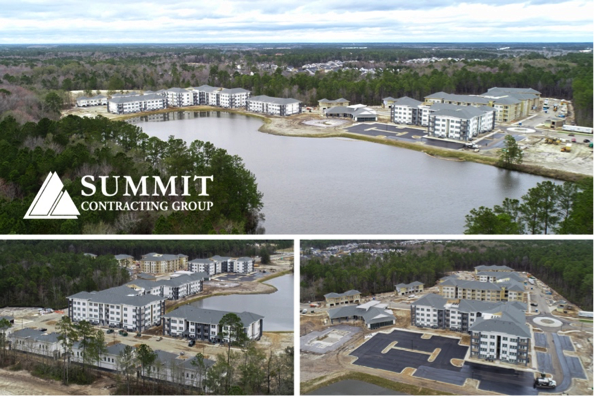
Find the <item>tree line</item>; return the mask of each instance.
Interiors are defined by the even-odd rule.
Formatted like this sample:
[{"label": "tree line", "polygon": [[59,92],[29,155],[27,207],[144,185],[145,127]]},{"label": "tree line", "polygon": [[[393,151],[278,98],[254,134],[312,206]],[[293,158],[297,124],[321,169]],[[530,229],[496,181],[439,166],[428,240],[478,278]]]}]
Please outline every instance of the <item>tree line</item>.
[{"label": "tree line", "polygon": [[[261,233],[265,231],[258,225],[262,219],[262,193],[258,190],[255,175],[246,169],[240,157],[231,155],[208,142],[194,141],[189,144],[172,136],[166,141],[146,135],[139,127],[120,121],[111,121],[102,117],[92,118],[69,116],[56,121],[45,118],[36,123],[19,124],[12,116],[6,116],[0,123],[0,225],[0,233],[67,234],[90,233],[96,234],[117,233],[134,233],[139,234],[162,233],[170,234],[181,233],[199,234],[220,233]],[[127,202],[124,175],[129,176],[137,186],[142,177],[147,177],[148,192],[156,190],[153,176],[162,178],[165,184],[170,177],[214,175],[214,180],[208,182],[208,197],[200,196],[201,186],[191,185],[187,192],[191,195],[183,198],[181,182],[176,187],[177,197],[162,197],[158,200],[195,202],[211,201],[215,204],[207,211],[132,211],[119,213],[115,211],[82,211],[78,220],[22,220],[48,173],[57,172],[77,207],[88,198],[82,195],[83,188],[81,178],[86,175],[99,176],[121,175],[118,179],[108,178],[106,193],[99,187],[91,200],[102,202],[114,201]],[[143,197],[143,201],[151,201],[151,197]]]},{"label": "tree line", "polygon": [[550,181],[538,183],[536,187],[531,188],[520,200],[516,199],[505,198],[501,205],[496,205],[492,208],[482,206],[477,209],[472,209],[466,217],[464,234],[589,234],[593,234],[593,183],[592,178],[585,178],[578,183],[566,182],[560,186]]},{"label": "tree line", "polygon": [[352,289],[360,290],[365,295],[394,291],[394,286],[399,283],[422,282],[428,287],[435,285],[438,279],[451,271],[473,271],[477,265],[506,265],[517,271],[527,271],[534,275],[573,303],[585,310],[592,310],[592,301],[593,289],[592,278],[593,246],[592,241],[580,240],[544,241],[540,240],[528,241],[504,240],[506,241],[451,241],[446,243],[426,242],[403,253],[393,253],[374,256],[367,254],[355,254],[344,257],[332,257],[328,260],[315,258],[301,261],[301,297],[302,301],[323,299],[323,295],[330,292],[342,292]]},{"label": "tree line", "polygon": [[[3,96],[22,106],[12,105],[3,110],[20,118],[30,110],[39,116],[40,108],[57,116],[56,110],[72,104],[71,90],[83,90],[88,95],[100,90],[154,90],[175,87],[188,87],[206,84],[249,89],[253,94],[296,98],[311,106],[317,105],[317,101],[324,98],[333,99],[343,97],[354,103],[380,105],[383,97],[409,96],[422,101],[426,95],[440,91],[462,94],[480,94],[492,87],[531,87],[541,92],[542,96],[573,100],[577,125],[592,126],[592,58],[590,54],[576,52],[547,59],[529,47],[520,57],[504,57],[491,48],[399,48],[375,46],[367,49],[316,48],[306,47],[286,50],[222,50],[211,48],[189,49],[153,48],[128,48],[124,51],[112,47],[76,48],[58,51],[50,50],[29,51],[24,49],[9,50],[0,61],[7,71],[0,78],[0,88],[7,93]],[[284,69],[289,66],[298,68],[307,63],[334,60],[344,60],[350,69],[312,75],[305,73],[290,73]],[[415,65],[402,62],[419,57],[466,58],[458,61],[451,60]],[[18,87],[38,93],[39,99],[29,110],[19,98],[23,94]],[[261,62],[274,63],[280,67],[273,72],[262,67]],[[376,69],[374,73],[365,74],[358,70],[362,67]]]}]

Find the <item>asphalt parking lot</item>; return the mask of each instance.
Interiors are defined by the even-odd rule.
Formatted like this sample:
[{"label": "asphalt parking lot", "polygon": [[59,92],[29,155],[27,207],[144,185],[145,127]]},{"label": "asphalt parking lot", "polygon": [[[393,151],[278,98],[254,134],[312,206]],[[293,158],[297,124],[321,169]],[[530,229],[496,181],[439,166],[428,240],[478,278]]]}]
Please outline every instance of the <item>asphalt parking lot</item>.
[{"label": "asphalt parking lot", "polygon": [[390,139],[399,140],[410,142],[416,142],[420,140],[412,137],[414,136],[422,136],[427,135],[425,131],[417,129],[404,127],[399,127],[394,125],[374,123],[375,124],[369,124],[359,123],[344,129],[351,133],[355,133],[370,136],[385,136]]},{"label": "asphalt parking lot", "polygon": [[546,338],[546,334],[542,333],[534,333],[535,345],[535,346],[540,347],[548,347],[548,344]]},{"label": "asphalt parking lot", "polygon": [[574,351],[574,348],[572,343],[570,337],[566,336],[559,336],[560,344],[563,350],[568,351]]},{"label": "asphalt parking lot", "polygon": [[540,372],[550,373],[551,374],[555,374],[555,372],[554,368],[552,364],[552,358],[550,354],[541,352],[536,352],[537,358],[538,368]]},{"label": "asphalt parking lot", "polygon": [[[416,369],[414,376],[462,386],[468,378],[479,380],[479,389],[505,394],[520,395],[533,395],[538,394],[533,387],[534,377],[532,373],[496,367],[496,366],[465,362],[463,367],[457,367],[451,364],[451,359],[458,359],[463,360],[468,350],[467,346],[458,345],[459,340],[445,337],[434,336],[429,339],[422,339],[421,334],[395,330],[389,334],[378,333],[350,354],[358,358],[353,364],[401,373],[406,367],[411,367]],[[396,348],[404,348],[408,350],[396,349],[391,349],[385,353],[381,353],[388,345],[397,340]],[[433,362],[428,362],[429,356],[437,348],[442,349]]]}]

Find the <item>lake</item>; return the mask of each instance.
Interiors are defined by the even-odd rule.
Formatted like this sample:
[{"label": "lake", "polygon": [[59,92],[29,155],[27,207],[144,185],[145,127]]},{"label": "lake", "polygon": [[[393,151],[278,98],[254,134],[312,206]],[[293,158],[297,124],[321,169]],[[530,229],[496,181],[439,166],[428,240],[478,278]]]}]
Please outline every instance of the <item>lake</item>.
[{"label": "lake", "polygon": [[248,311],[264,316],[263,327],[263,331],[294,331],[294,313],[295,309],[294,300],[294,275],[291,273],[263,282],[279,289],[275,293],[267,294],[241,294],[211,297],[190,303],[190,305],[201,308],[239,312]]},{"label": "lake", "polygon": [[[151,117],[138,117],[132,121],[150,135],[165,140],[172,135],[187,141],[200,140],[207,141],[243,158],[247,168],[256,175],[259,189],[263,192],[263,212],[266,217],[264,225],[267,234],[461,234],[464,229],[465,216],[472,209],[481,206],[491,207],[502,202],[505,197],[519,198],[539,182],[549,179],[543,177],[499,169],[495,167],[476,163],[441,160],[419,152],[381,144],[340,138],[304,138],[280,136],[258,132],[263,121],[252,117],[223,112],[182,112],[162,114]],[[217,197],[211,197],[215,205]]]}]

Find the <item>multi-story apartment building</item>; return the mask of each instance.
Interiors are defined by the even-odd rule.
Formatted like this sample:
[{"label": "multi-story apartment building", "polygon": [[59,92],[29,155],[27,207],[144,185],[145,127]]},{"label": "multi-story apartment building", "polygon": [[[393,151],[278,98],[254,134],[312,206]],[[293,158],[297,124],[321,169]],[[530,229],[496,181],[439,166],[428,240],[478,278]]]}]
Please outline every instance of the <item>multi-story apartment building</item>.
[{"label": "multi-story apartment building", "polygon": [[216,274],[216,266],[215,262],[210,259],[195,259],[188,262],[188,270],[194,272],[202,272],[206,273],[211,276]]},{"label": "multi-story apartment building", "polygon": [[229,260],[229,267],[228,271],[236,273],[249,273],[254,271],[254,267],[255,259],[248,257],[240,257],[240,258]]},{"label": "multi-story apartment building", "polygon": [[173,255],[169,254],[149,253],[150,254],[143,255],[141,261],[141,271],[147,273],[159,274],[173,272],[187,269],[188,256],[181,254]]},{"label": "multi-story apartment building", "polygon": [[216,255],[208,259],[194,259],[187,264],[190,271],[199,271],[206,272],[210,275],[222,273],[249,273],[254,271],[255,259],[248,257],[242,257],[238,258],[224,257]]},{"label": "multi-story apartment building", "polygon": [[337,305],[352,304],[359,303],[361,299],[361,293],[356,290],[350,290],[343,293],[329,293],[324,296],[326,301],[326,305],[331,307]]},{"label": "multi-story apartment building", "polygon": [[495,110],[487,106],[476,107],[445,104],[435,104],[429,109],[427,131],[430,136],[457,140],[468,141],[476,137],[480,134],[493,130],[495,127]]},{"label": "multi-story apartment building", "polygon": [[84,97],[84,96],[77,98],[76,102],[78,107],[85,107],[92,106],[107,105],[107,97],[103,95],[95,95],[97,96],[89,97]]},{"label": "multi-story apartment building", "polygon": [[149,294],[159,296],[171,300],[176,300],[197,294],[203,291],[203,283],[205,278],[208,278],[208,274],[204,272],[197,272],[190,274],[185,274],[171,278],[167,280],[161,280],[157,281],[140,279],[133,280],[125,285],[133,289],[141,295]]},{"label": "multi-story apartment building", "polygon": [[273,115],[284,116],[301,113],[301,101],[290,98],[277,98],[263,95],[248,98],[246,108],[248,111]]},{"label": "multi-story apartment building", "polygon": [[524,282],[524,280],[518,273],[514,272],[498,272],[487,271],[481,272],[476,273],[476,278],[481,282],[489,282],[493,283],[513,281],[518,282]]},{"label": "multi-story apartment building", "polygon": [[[192,359],[172,353],[160,350],[154,350],[157,356],[155,362],[153,370],[145,372],[145,376],[161,381],[165,381],[183,385],[199,387],[206,392],[210,393],[203,383],[206,376],[205,372],[199,375],[199,369],[192,364]],[[215,364],[214,360],[204,358],[203,360],[206,371]]]},{"label": "multi-story apartment building", "polygon": [[247,104],[247,101],[251,94],[251,92],[242,88],[236,88],[228,89],[224,88],[219,91],[215,93],[218,95],[218,106],[225,108],[245,108]]},{"label": "multi-story apartment building", "polygon": [[[106,352],[98,355],[99,359],[93,363],[98,367],[104,369],[116,371],[120,370],[120,367],[118,365],[118,360],[120,357],[120,353],[125,349],[126,345],[121,343],[111,344],[111,343],[106,346]],[[75,362],[83,363],[83,356],[84,350],[81,346],[80,340],[73,344],[72,350],[72,354],[70,355],[70,359]]]},{"label": "multi-story apartment building", "polygon": [[396,295],[403,296],[422,292],[424,289],[424,284],[420,282],[416,281],[413,282],[408,284],[401,283],[396,285],[395,286]]},{"label": "multi-story apartment building", "polygon": [[471,333],[471,356],[483,358],[503,359],[510,362],[522,364],[527,364],[531,334],[526,322],[525,314],[526,304],[519,302],[490,302],[448,299],[438,295],[429,294],[411,304],[411,324],[416,326],[423,327],[441,328]]},{"label": "multi-story apartment building", "polygon": [[324,99],[318,101],[318,106],[320,114],[321,115],[325,115],[327,110],[333,107],[341,106],[344,107],[348,107],[350,102],[347,99],[341,98],[333,100],[329,100],[324,98]]},{"label": "multi-story apartment building", "polygon": [[195,104],[194,99],[194,95],[192,91],[186,89],[178,88],[171,88],[166,90],[166,94],[167,104],[168,107],[179,107],[190,106]]},{"label": "multi-story apartment building", "polygon": [[512,272],[515,271],[511,268],[507,266],[493,265],[481,265],[475,267],[475,273],[482,272]]},{"label": "multi-story apartment building", "polygon": [[387,304],[383,304],[375,300],[359,305],[349,305],[329,310],[328,313],[331,324],[340,323],[344,321],[357,320],[363,320],[368,329],[375,329],[386,326],[394,325],[396,322],[393,312],[387,309]]},{"label": "multi-story apartment building", "polygon": [[398,99],[389,98],[393,99],[390,106],[391,108],[391,118],[393,122],[398,124],[421,125],[421,109],[418,107],[422,105],[422,102],[406,96]]},{"label": "multi-story apartment building", "polygon": [[495,302],[502,301],[514,301],[527,302],[528,293],[525,289],[523,284],[513,280],[502,282],[493,283],[487,282],[460,280],[453,277],[442,282],[438,286],[440,295],[446,298],[453,299],[464,299]]},{"label": "multi-story apartment building", "polygon": [[191,88],[194,95],[194,103],[198,105],[204,105],[219,106],[219,98],[218,93],[222,88],[218,87],[214,87],[207,85],[202,85],[201,87]]},{"label": "multi-story apartment building", "polygon": [[[207,340],[212,342],[219,341],[229,341],[229,329],[223,329],[220,323],[222,317],[231,312],[197,308],[189,305],[185,305],[163,316],[163,334],[171,336],[179,336],[202,340]],[[234,313],[239,317],[242,322],[244,330],[249,339],[259,340],[262,335],[264,317],[250,312],[244,312],[240,313]],[[223,331],[227,334],[227,337],[222,337]]]},{"label": "multi-story apartment building", "polygon": [[142,294],[127,286],[120,286],[97,292],[80,292],[68,297],[68,316],[75,322],[84,320],[97,325],[108,325],[112,327],[122,328],[132,331],[143,331],[160,323],[161,317],[165,312],[165,297],[151,294]]},{"label": "multi-story apartment building", "polygon": [[155,94],[150,94],[148,95],[112,96],[112,98],[107,100],[107,111],[116,114],[124,114],[148,111],[152,111],[166,108],[166,100],[163,96]]},{"label": "multi-story apartment building", "polygon": [[62,348],[58,339],[59,333],[48,333],[39,331],[38,329],[24,328],[25,329],[16,330],[8,335],[8,339],[11,343],[11,348],[20,351],[58,358],[62,355]]}]

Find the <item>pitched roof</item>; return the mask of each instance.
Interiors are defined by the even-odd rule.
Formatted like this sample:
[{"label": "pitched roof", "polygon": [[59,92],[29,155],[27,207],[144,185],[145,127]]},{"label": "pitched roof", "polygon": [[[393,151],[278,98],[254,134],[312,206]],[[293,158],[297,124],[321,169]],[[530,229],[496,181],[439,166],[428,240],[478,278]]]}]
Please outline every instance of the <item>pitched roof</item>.
[{"label": "pitched roof", "polygon": [[59,334],[54,332],[52,333],[41,332],[40,330],[29,328],[25,328],[23,329],[14,331],[11,335],[11,337],[16,338],[26,338],[32,340],[52,343],[59,342],[58,338]]},{"label": "pitched roof", "polygon": [[475,270],[480,271],[495,271],[504,270],[512,272],[514,271],[513,269],[507,266],[503,265],[504,266],[496,265],[480,265],[475,267]]},{"label": "pitched roof", "polygon": [[451,94],[443,92],[438,92],[429,95],[424,98],[427,99],[441,99],[449,101],[464,102],[485,104],[489,104],[490,100],[481,96],[469,95]]},{"label": "pitched roof", "polygon": [[361,294],[359,291],[355,290],[348,290],[348,291],[341,293],[336,293],[332,292],[324,295],[326,298],[333,298],[346,296],[350,296],[354,295]]},{"label": "pitched roof", "polygon": [[372,301],[358,306],[354,305],[348,305],[332,309],[328,311],[330,319],[344,318],[356,316],[363,318],[366,324],[379,323],[389,321],[395,321],[395,317],[391,311],[385,309],[386,305],[381,303],[378,301]]},{"label": "pitched roof", "polygon": [[223,88],[220,92],[220,93],[231,94],[245,93],[249,93],[251,91],[241,88],[233,88],[229,89],[227,88]]},{"label": "pitched roof", "polygon": [[141,261],[168,261],[177,260],[183,257],[188,257],[188,256],[181,254],[179,254],[175,255],[171,254],[170,254],[148,253],[142,257]]},{"label": "pitched roof", "polygon": [[422,104],[423,102],[417,100],[406,96],[400,98],[395,100],[394,106],[403,106],[416,107]]},{"label": "pitched roof", "polygon": [[349,100],[342,98],[337,99],[333,100],[329,100],[324,98],[324,99],[319,100],[318,102],[323,103],[339,103],[350,102]]},{"label": "pitched roof", "polygon": [[229,313],[235,313],[241,320],[244,326],[246,326],[254,322],[264,318],[264,316],[245,311],[240,313],[229,311],[223,311],[200,308],[197,308],[190,305],[184,305],[167,314],[163,315],[163,317],[172,318],[183,318],[189,321],[201,323],[218,324],[223,317],[224,316]]},{"label": "pitched roof", "polygon": [[248,101],[258,101],[283,105],[291,104],[296,103],[302,103],[299,100],[291,98],[283,98],[271,97],[264,95],[260,95],[258,96],[254,96],[248,99]]},{"label": "pitched roof", "polygon": [[426,306],[430,306],[436,308],[443,309],[446,303],[447,303],[447,299],[440,295],[434,294],[428,294],[411,303],[412,306],[421,305]]}]

